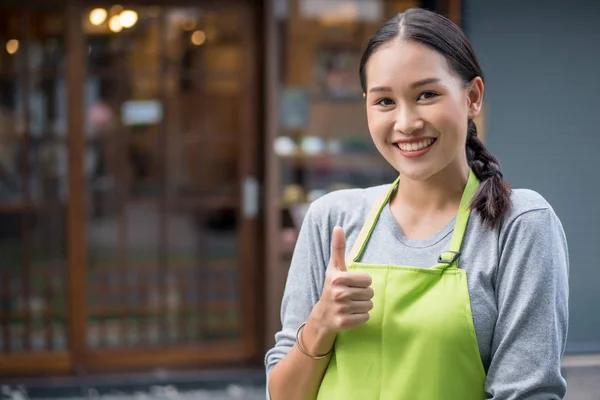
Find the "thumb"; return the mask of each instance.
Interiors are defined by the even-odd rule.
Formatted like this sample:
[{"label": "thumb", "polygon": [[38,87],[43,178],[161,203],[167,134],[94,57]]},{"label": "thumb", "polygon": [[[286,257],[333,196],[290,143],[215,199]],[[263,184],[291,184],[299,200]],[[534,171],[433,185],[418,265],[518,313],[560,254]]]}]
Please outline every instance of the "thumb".
[{"label": "thumb", "polygon": [[332,242],[331,265],[341,271],[347,271],[345,260],[346,238],[345,233],[342,227],[336,226],[333,231]]}]

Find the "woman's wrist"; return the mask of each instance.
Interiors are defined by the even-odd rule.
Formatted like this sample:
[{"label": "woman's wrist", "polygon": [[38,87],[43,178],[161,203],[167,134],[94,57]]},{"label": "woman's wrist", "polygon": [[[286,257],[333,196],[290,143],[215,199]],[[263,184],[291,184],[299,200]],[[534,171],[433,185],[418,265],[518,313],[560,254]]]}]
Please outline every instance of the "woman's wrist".
[{"label": "woman's wrist", "polygon": [[310,354],[316,356],[326,354],[332,350],[335,340],[336,332],[329,330],[322,324],[311,314],[306,322],[306,324],[302,330],[300,337],[302,347]]}]

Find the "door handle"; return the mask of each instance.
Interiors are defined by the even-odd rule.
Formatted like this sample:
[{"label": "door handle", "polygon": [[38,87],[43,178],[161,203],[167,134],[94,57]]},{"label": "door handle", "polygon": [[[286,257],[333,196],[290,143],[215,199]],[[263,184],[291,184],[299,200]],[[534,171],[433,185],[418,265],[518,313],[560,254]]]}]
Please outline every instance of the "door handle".
[{"label": "door handle", "polygon": [[242,215],[244,218],[251,219],[255,218],[258,214],[259,208],[259,184],[257,180],[254,176],[248,176],[243,179],[242,184]]}]

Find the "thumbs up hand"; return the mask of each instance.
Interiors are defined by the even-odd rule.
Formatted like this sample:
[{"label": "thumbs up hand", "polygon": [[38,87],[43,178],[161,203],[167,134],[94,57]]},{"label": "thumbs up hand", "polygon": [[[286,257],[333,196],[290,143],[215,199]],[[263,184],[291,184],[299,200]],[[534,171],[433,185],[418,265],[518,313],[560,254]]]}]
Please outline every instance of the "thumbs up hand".
[{"label": "thumbs up hand", "polygon": [[329,268],[333,267],[340,271],[347,271],[345,261],[346,239],[344,230],[340,227],[336,226],[333,231],[332,240],[332,247],[330,263]]},{"label": "thumbs up hand", "polygon": [[365,323],[370,318],[368,313],[373,307],[372,298],[374,293],[371,287],[372,280],[368,274],[361,272],[348,272],[345,261],[346,239],[344,230],[340,227],[335,227],[333,231],[331,257],[320,301],[315,306],[310,317],[316,325],[320,327],[320,331],[331,335],[343,330],[355,328]]}]

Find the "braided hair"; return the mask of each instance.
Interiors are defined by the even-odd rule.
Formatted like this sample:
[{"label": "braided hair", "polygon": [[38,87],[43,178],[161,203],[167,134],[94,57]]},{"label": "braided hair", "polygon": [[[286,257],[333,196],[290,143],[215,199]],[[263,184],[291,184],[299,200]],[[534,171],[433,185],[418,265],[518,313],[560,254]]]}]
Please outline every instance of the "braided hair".
[{"label": "braided hair", "polygon": [[480,179],[481,183],[471,203],[471,209],[476,210],[478,212],[485,224],[492,228],[496,227],[511,206],[510,188],[502,177],[500,165],[498,159],[490,152],[487,149],[477,136],[477,128],[474,120],[468,120],[468,131],[466,145],[467,160],[470,167],[478,178]]}]

